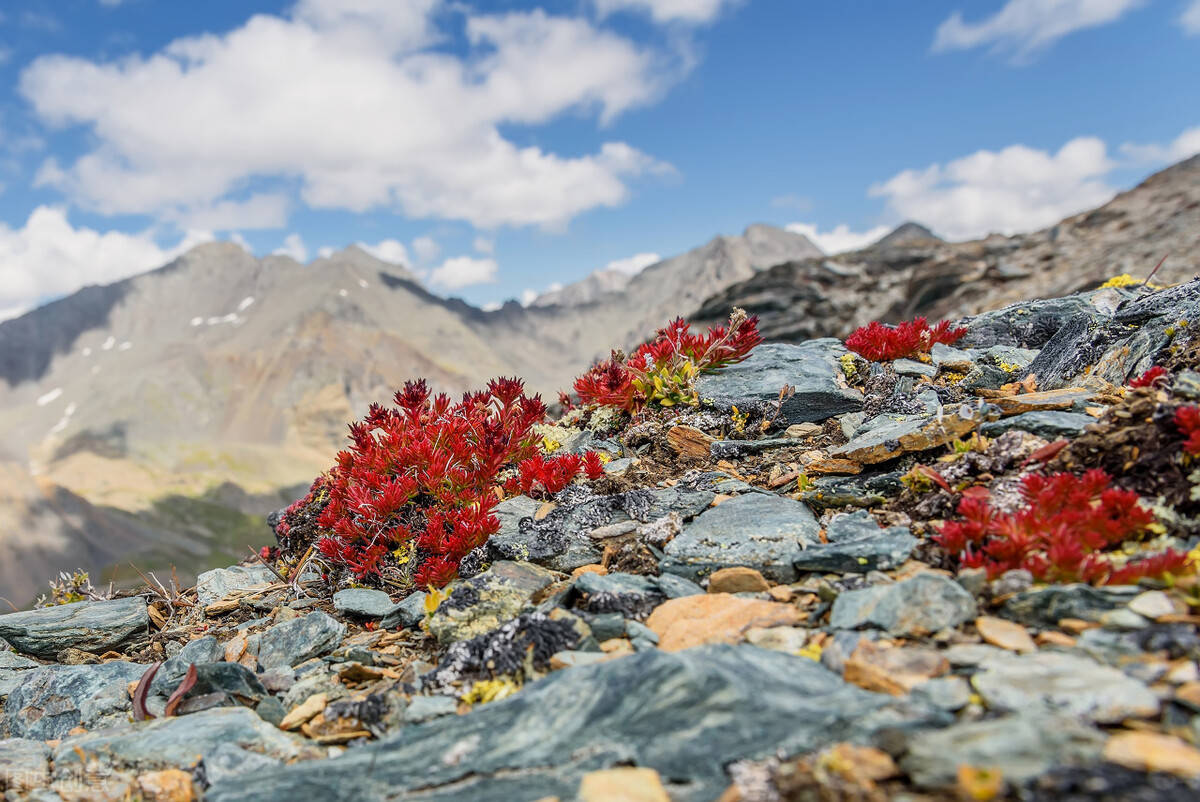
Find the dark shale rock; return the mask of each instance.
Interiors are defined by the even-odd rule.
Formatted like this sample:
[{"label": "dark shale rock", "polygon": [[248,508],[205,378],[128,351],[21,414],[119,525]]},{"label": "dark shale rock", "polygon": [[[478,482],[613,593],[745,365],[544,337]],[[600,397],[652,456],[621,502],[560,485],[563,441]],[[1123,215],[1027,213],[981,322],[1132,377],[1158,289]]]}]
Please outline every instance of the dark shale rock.
[{"label": "dark shale rock", "polygon": [[[185,699],[214,693],[234,697],[236,702],[247,703],[259,702],[267,695],[267,691],[258,677],[252,670],[240,664],[220,661],[196,664],[197,680]],[[174,692],[180,682],[176,681],[165,688],[161,695],[168,696]]]},{"label": "dark shale rock", "polygon": [[727,409],[733,405],[748,408],[778,400],[781,389],[787,384],[794,388],[796,394],[783,402],[780,418],[790,424],[822,420],[842,413],[856,411],[862,407],[862,393],[846,385],[838,359],[848,352],[839,340],[823,338],[796,345],[772,343],[758,346],[744,362],[701,377],[697,382],[697,390],[702,400],[710,400],[720,408]]},{"label": "dark shale rock", "polygon": [[1058,298],[1022,302],[974,316],[963,321],[969,332],[955,345],[961,349],[975,347],[984,348],[995,345],[1004,345],[1030,349],[1040,349],[1046,346],[1069,320],[1079,315],[1099,315],[1102,308],[1111,310],[1121,298],[1130,297],[1130,293],[1111,290],[1100,290]]},{"label": "dark shale rock", "polygon": [[800,500],[818,510],[847,507],[869,507],[879,505],[900,494],[905,488],[900,479],[906,471],[895,470],[884,472],[874,472],[845,477],[820,477],[812,481],[811,487],[800,494]]},{"label": "dark shale rock", "polygon": [[918,542],[907,527],[890,527],[883,530],[866,510],[835,516],[826,529],[828,543],[811,546],[800,553],[792,562],[797,571],[810,571],[856,573],[866,573],[873,570],[889,570],[898,566],[908,559]]},{"label": "dark shale rock", "polygon": [[128,683],[139,679],[149,666],[125,662],[110,662],[97,665],[63,666],[47,666],[28,672],[21,683],[9,695],[4,707],[4,718],[8,733],[13,736],[44,740],[64,737],[70,729],[81,725],[90,729],[127,722],[131,711]]},{"label": "dark shale rock", "polygon": [[879,628],[895,635],[920,635],[934,633],[949,627],[955,627],[974,617],[977,611],[975,599],[957,583],[939,574],[922,573],[910,579],[892,584],[875,586],[841,593],[834,602],[830,618],[830,627],[838,629]]},{"label": "dark shale rock", "polygon": [[1073,437],[1083,432],[1084,427],[1096,422],[1095,418],[1089,415],[1063,411],[1032,411],[995,421],[986,422],[981,427],[981,432],[987,437],[996,437],[1011,430],[1022,430],[1049,440],[1055,440],[1061,437]]},{"label": "dark shale rock", "polygon": [[586,573],[573,580],[573,598],[579,598],[578,607],[588,612],[598,614],[618,613],[621,617],[643,621],[654,608],[669,598],[703,594],[704,590],[694,583],[681,577],[668,574],[658,577],[637,575],[617,572],[608,574]]},{"label": "dark shale rock", "polygon": [[1027,626],[1054,627],[1062,618],[1074,618],[1097,622],[1105,612],[1123,607],[1140,592],[1136,586],[1115,586],[1095,587],[1084,584],[1067,584],[1035,588],[1017,595],[1005,604],[1004,615]]},{"label": "dark shale rock", "polygon": [[1072,386],[1085,371],[1095,366],[1109,348],[1129,334],[1127,329],[1113,321],[1111,317],[1092,312],[1080,314],[1067,321],[1055,336],[1050,339],[1030,366],[1029,371],[1037,377],[1039,390],[1048,390]]},{"label": "dark shale rock", "polygon": [[449,595],[429,618],[429,630],[443,645],[481,635],[495,629],[505,622],[515,618],[532,605],[533,596],[556,580],[550,571],[529,563],[498,561],[486,571],[470,579],[457,581],[450,586]]},{"label": "dark shale rock", "polygon": [[339,645],[346,632],[346,626],[320,610],[303,617],[272,626],[261,635],[258,657],[259,664],[265,669],[283,666],[294,666],[306,660],[329,653]]},{"label": "dark shale rock", "polygon": [[189,642],[175,655],[164,662],[156,674],[151,686],[151,693],[168,696],[185,676],[190,665],[195,664],[211,663],[223,660],[224,648],[215,637],[207,636]]},{"label": "dark shale rock", "polygon": [[744,566],[756,569],[766,577],[777,582],[792,582],[797,577],[793,562],[805,548],[819,542],[819,526],[811,511],[803,503],[779,496],[749,494],[730,499],[706,511],[665,547],[661,567],[664,572],[676,574],[694,581],[723,567]]},{"label": "dark shale rock", "polygon": [[425,602],[427,595],[425,591],[416,591],[394,606],[391,611],[380,620],[380,628],[389,629],[396,627],[410,628],[418,625],[425,618]]},{"label": "dark shale rock", "polygon": [[467,640],[456,641],[447,650],[437,668],[422,678],[423,686],[449,693],[461,693],[461,683],[498,677],[509,677],[519,681],[533,678],[528,671],[543,672],[548,671],[550,658],[557,652],[583,646],[598,647],[590,638],[591,632],[581,619],[562,610],[557,610],[549,615],[539,612],[523,614],[504,623],[495,629]]},{"label": "dark shale rock", "polygon": [[0,636],[12,644],[17,651],[43,658],[52,658],[64,649],[73,648],[96,653],[101,653],[119,646],[147,631],[149,620],[146,603],[140,596],[96,602],[78,602],[0,616]]},{"label": "dark shale rock", "polygon": [[1092,765],[1055,768],[1032,783],[1022,797],[1030,802],[1170,802],[1190,798],[1200,798],[1200,778],[1187,779],[1163,772],[1149,773],[1130,769],[1111,763],[1100,763]]},{"label": "dark shale rock", "polygon": [[68,739],[56,748],[54,755],[54,777],[59,778],[77,777],[80,770],[80,753],[104,766],[119,770],[148,771],[172,768],[189,770],[208,755],[231,747],[281,760],[318,756],[322,751],[306,744],[297,737],[281,731],[246,708],[232,707],[209,710],[185,716],[165,718],[134,724],[123,729],[98,730]]},{"label": "dark shale rock", "polygon": [[961,723],[944,729],[923,732],[909,739],[907,752],[900,765],[919,787],[948,788],[955,786],[959,767],[963,765],[993,768],[999,771],[1006,781],[1019,784],[1040,776],[1052,768],[1065,765],[1094,763],[1100,759],[1106,737],[1102,732],[1068,715],[1047,715],[1034,713],[984,721]]},{"label": "dark shale rock", "polygon": [[791,438],[768,438],[760,440],[718,440],[711,443],[709,449],[712,460],[730,460],[779,448],[795,447],[796,441]]},{"label": "dark shale rock", "polygon": [[547,797],[574,798],[582,775],[590,770],[629,764],[656,769],[670,783],[672,800],[687,802],[715,799],[730,783],[724,767],[735,760],[805,752],[842,740],[863,740],[884,729],[902,729],[949,722],[944,712],[854,688],[812,661],[750,646],[708,646],[672,653],[650,650],[617,660],[557,672],[512,697],[480,707],[463,716],[450,716],[407,728],[381,742],[350,751],[335,760],[296,764],[214,785],[206,797],[213,802],[292,800],[302,798],[441,800],[462,799],[495,802]]}]

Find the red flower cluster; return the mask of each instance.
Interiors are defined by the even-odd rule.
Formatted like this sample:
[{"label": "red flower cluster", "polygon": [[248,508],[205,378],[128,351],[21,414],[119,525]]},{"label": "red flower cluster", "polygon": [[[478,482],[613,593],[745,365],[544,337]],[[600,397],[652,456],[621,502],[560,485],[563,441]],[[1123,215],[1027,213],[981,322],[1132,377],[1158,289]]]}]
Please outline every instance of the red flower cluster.
[{"label": "red flower cluster", "polygon": [[523,460],[518,467],[518,474],[506,480],[505,487],[506,492],[515,494],[519,492],[534,498],[544,499],[557,494],[573,481],[583,471],[589,479],[594,480],[603,475],[603,463],[597,453],[590,451],[583,455],[567,454],[546,458],[538,454]]},{"label": "red flower cluster", "polygon": [[967,333],[967,328],[952,328],[950,321],[941,321],[931,328],[925,317],[917,317],[913,321],[901,323],[894,327],[874,321],[852,333],[845,341],[846,347],[869,360],[879,362],[912,357],[929,352],[935,343],[950,345],[956,342]]},{"label": "red flower cluster", "polygon": [[[442,586],[455,577],[460,560],[500,528],[492,510],[497,501],[498,474],[536,456],[539,437],[532,429],[546,414],[539,396],[527,397],[519,379],[491,380],[486,391],[466,394],[457,404],[444,395],[432,396],[424,381],[410,382],[395,397],[395,409],[373,404],[364,420],[350,425],[351,446],[337,455],[337,463],[290,512],[297,512],[313,501],[329,499],[316,522],[323,536],[317,545],[326,558],[362,578],[380,573],[390,552],[397,551],[397,562],[413,562],[415,584]],[[555,481],[569,482],[573,474],[562,465],[555,471]],[[290,528],[287,513],[277,529],[286,535]]]},{"label": "red flower cluster", "polygon": [[1167,370],[1160,366],[1152,366],[1137,377],[1128,382],[1128,386],[1132,388],[1143,388],[1155,386],[1168,376]]},{"label": "red flower cluster", "polygon": [[1022,479],[1025,506],[1014,513],[1001,513],[991,507],[986,491],[965,495],[957,509],[963,520],[944,523],[934,540],[959,558],[964,567],[984,567],[992,578],[1010,569],[1024,568],[1040,581],[1081,581],[1097,584],[1129,584],[1143,578],[1188,572],[1187,554],[1173,549],[1118,567],[1104,551],[1144,532],[1154,519],[1152,513],[1140,506],[1137,493],[1110,487],[1110,476],[1097,468],[1079,476],[1063,472],[1046,477],[1030,473]]},{"label": "red flower cluster", "polygon": [[615,407],[634,413],[651,400],[668,404],[686,400],[695,375],[714,371],[745,359],[762,338],[757,329],[757,318],[735,309],[728,326],[711,327],[705,335],[691,333],[689,324],[680,317],[658,331],[655,340],[643,344],[626,360],[618,351],[575,380],[574,389],[583,403]]},{"label": "red flower cluster", "polygon": [[1192,405],[1185,405],[1177,408],[1175,412],[1175,424],[1187,438],[1183,444],[1183,449],[1192,456],[1200,456],[1200,406]]}]

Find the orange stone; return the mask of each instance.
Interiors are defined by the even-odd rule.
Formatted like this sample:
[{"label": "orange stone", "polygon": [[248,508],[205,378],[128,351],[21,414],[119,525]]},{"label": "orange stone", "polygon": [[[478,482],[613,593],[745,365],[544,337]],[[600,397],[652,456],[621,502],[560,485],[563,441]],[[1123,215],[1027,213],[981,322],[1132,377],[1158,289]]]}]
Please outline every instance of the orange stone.
[{"label": "orange stone", "polygon": [[1040,632],[1035,638],[1035,642],[1040,645],[1051,645],[1065,647],[1073,647],[1076,643],[1076,639],[1064,633],[1051,630]]},{"label": "orange stone", "polygon": [[605,575],[608,573],[608,569],[604,566],[599,564],[590,564],[577,567],[572,573],[572,578],[576,578],[584,574],[593,573],[591,574]]},{"label": "orange stone", "polygon": [[747,567],[738,566],[719,569],[709,577],[708,593],[716,593],[761,592],[769,590],[769,584],[759,571]]},{"label": "orange stone", "polygon": [[1200,751],[1178,737],[1148,732],[1123,732],[1113,736],[1106,742],[1103,754],[1105,760],[1139,771],[1154,772],[1166,772],[1188,778],[1200,777]]},{"label": "orange stone", "polygon": [[144,799],[153,802],[191,802],[196,799],[190,772],[177,769],[168,769],[141,774],[137,779],[138,787]]},{"label": "orange stone", "polygon": [[975,620],[976,628],[985,642],[1004,649],[1021,653],[1036,651],[1036,644],[1025,628],[1019,624],[1005,619],[991,616],[981,616]]},{"label": "orange stone", "polygon": [[796,624],[799,619],[797,610],[793,606],[767,601],[743,598],[724,593],[712,593],[700,596],[690,596],[668,600],[653,611],[644,623],[659,636],[659,649],[666,651],[677,651],[708,643],[737,643],[742,641],[744,632],[751,627],[766,627]]},{"label": "orange stone", "polygon": [[868,690],[899,696],[905,695],[918,685],[929,679],[947,674],[950,668],[948,660],[932,650],[921,648],[890,648],[868,641],[862,641],[845,662],[843,674],[845,681]]},{"label": "orange stone", "polygon": [[621,767],[594,771],[587,774],[582,778],[578,793],[579,802],[671,802],[655,769],[632,767]]}]

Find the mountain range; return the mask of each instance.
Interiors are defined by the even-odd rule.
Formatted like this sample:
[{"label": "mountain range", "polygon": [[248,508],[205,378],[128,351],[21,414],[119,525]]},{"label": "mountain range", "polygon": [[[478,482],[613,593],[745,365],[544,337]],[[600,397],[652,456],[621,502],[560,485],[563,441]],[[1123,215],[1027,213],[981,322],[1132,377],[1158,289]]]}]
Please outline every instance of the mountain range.
[{"label": "mountain range", "polygon": [[759,315],[768,340],[843,335],[874,318],[892,322],[915,314],[954,318],[1021,298],[1066,294],[1124,272],[1144,277],[1163,254],[1168,256],[1156,280],[1178,281],[1194,272],[1200,237],[1200,158],[1193,158],[1148,179],[1104,206],[1031,234],[948,244],[917,223],[905,224],[865,250],[828,257],[799,233],[752,224],[739,236],[723,236],[631,275],[600,272],[523,305],[513,301],[492,312],[433,295],[406,269],[352,247],[304,265],[284,256],[254,257],[232,242],[201,245],[161,268],[108,286],[88,287],[0,325],[0,574],[0,594],[21,605],[55,572],[78,567],[132,581],[131,560],[142,570],[225,565],[244,545],[269,539],[260,515],[287,502],[334,459],[349,422],[410,378],[426,377],[435,388],[457,393],[498,375],[517,375],[549,398],[612,347],[632,347],[676,315],[711,324],[723,320],[734,305]]}]

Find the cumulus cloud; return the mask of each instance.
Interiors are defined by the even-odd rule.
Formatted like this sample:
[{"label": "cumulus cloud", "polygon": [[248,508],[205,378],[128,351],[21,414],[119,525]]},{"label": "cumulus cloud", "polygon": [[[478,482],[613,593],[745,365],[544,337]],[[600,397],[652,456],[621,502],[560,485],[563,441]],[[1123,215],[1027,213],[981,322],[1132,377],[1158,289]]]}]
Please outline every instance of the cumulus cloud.
[{"label": "cumulus cloud", "polygon": [[816,224],[797,222],[786,226],[787,230],[805,236],[826,254],[836,254],[861,249],[876,242],[891,230],[886,226],[877,226],[861,232],[852,231],[847,224],[839,224],[829,231],[821,232]]},{"label": "cumulus cloud", "polygon": [[478,258],[467,256],[460,256],[447,259],[432,271],[429,278],[431,283],[451,290],[486,283],[495,283],[497,279],[498,266],[495,260],[490,258]]},{"label": "cumulus cloud", "polygon": [[1183,132],[1171,142],[1165,145],[1154,143],[1148,144],[1126,143],[1120,146],[1120,152],[1128,158],[1140,164],[1157,165],[1179,161],[1200,153],[1200,125]]},{"label": "cumulus cloud", "polygon": [[276,255],[280,255],[287,256],[302,264],[307,262],[308,250],[303,241],[302,237],[296,233],[291,233],[285,238],[283,244],[272,252]]},{"label": "cumulus cloud", "polygon": [[494,253],[495,245],[494,240],[486,237],[479,236],[474,239],[473,246],[475,251],[479,253],[488,254]]},{"label": "cumulus cloud", "polygon": [[965,22],[960,12],[955,12],[939,25],[932,48],[935,52],[969,49],[981,46],[991,46],[995,51],[1011,53],[1016,61],[1024,61],[1050,46],[1063,37],[1078,31],[1111,23],[1142,4],[1146,0],[1009,0],[1002,8],[991,16],[976,22]]},{"label": "cumulus cloud", "polygon": [[425,236],[415,238],[412,244],[417,258],[420,262],[429,262],[435,259],[440,253],[441,249],[439,245],[432,237]]},{"label": "cumulus cloud", "polygon": [[193,246],[212,239],[211,233],[198,231],[185,234],[173,247],[161,248],[149,234],[127,234],[113,231],[102,233],[86,227],[73,227],[64,209],[41,205],[33,211],[20,229],[0,224],[0,311],[0,316],[9,317],[29,309],[42,300],[72,292],[86,284],[108,283],[163,265]]},{"label": "cumulus cloud", "polygon": [[359,242],[358,246],[376,258],[397,265],[407,265],[409,261],[407,250],[404,244],[395,239],[385,239],[374,245]]},{"label": "cumulus cloud", "polygon": [[1200,35],[1200,0],[1192,0],[1181,15],[1179,19],[1179,23],[1187,34],[1192,35]]},{"label": "cumulus cloud", "polygon": [[529,288],[527,288],[521,293],[520,302],[522,306],[528,306],[539,297],[540,293],[536,290]]},{"label": "cumulus cloud", "polygon": [[628,257],[611,261],[605,265],[605,270],[613,270],[630,275],[635,275],[649,266],[662,261],[662,257],[658,253],[646,252]]},{"label": "cumulus cloud", "polygon": [[1103,178],[1116,165],[1108,157],[1105,142],[1093,137],[1080,137],[1067,142],[1055,154],[1017,144],[998,151],[983,150],[947,163],[903,171],[886,181],[870,187],[869,195],[885,198],[890,209],[899,219],[914,220],[927,225],[950,239],[966,239],[997,232],[1008,234],[1046,227],[1071,214],[1106,203],[1116,192]]},{"label": "cumulus cloud", "polygon": [[649,15],[654,21],[660,23],[679,22],[696,25],[710,22],[726,9],[741,0],[596,0],[597,11],[603,16],[619,11],[633,11]]},{"label": "cumulus cloud", "polygon": [[[302,0],[287,16],[256,15],[231,32],[179,38],[155,53],[101,62],[64,54],[38,57],[22,72],[18,87],[42,122],[54,128],[85,128],[95,145],[69,165],[46,161],[39,174],[40,185],[57,188],[82,207],[104,214],[146,214],[173,221],[203,220],[245,187],[292,181],[309,207],[354,211],[388,209],[416,218],[463,219],[481,228],[533,225],[559,229],[583,210],[623,203],[632,177],[668,172],[670,167],[622,141],[603,142],[594,152],[570,156],[512,142],[500,132],[503,125],[539,125],[566,114],[589,115],[605,124],[627,110],[653,102],[685,69],[680,57],[597,26],[585,18],[553,16],[540,10],[480,14],[436,0]],[[436,22],[461,14],[466,51],[446,49]],[[259,222],[280,220],[259,207]]]}]

